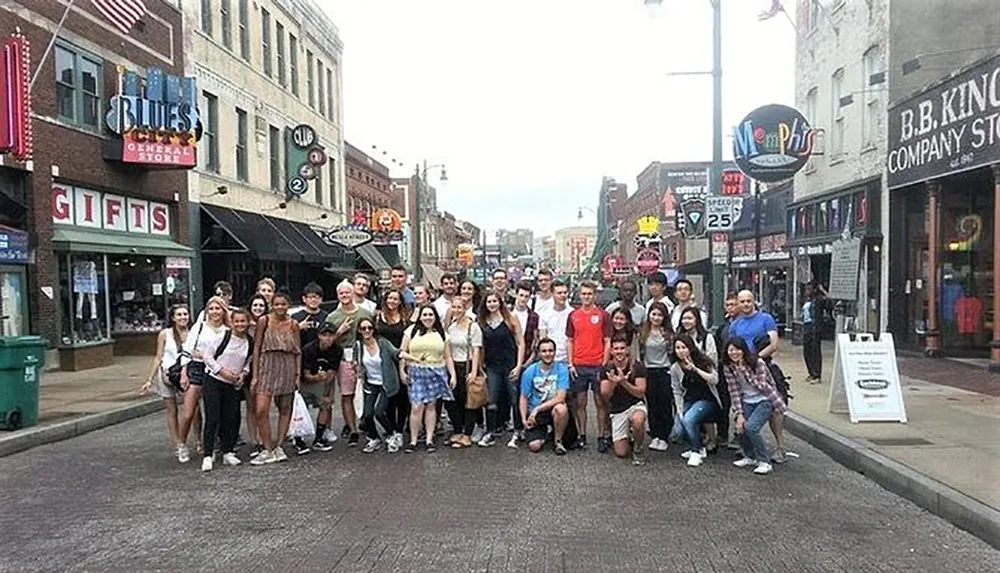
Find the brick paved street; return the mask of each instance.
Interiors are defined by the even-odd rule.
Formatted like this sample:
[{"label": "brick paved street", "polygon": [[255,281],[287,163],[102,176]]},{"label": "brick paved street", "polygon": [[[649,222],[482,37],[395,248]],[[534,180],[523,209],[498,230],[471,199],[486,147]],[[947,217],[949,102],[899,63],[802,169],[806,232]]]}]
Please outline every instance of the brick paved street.
[{"label": "brick paved street", "polygon": [[639,469],[590,451],[560,458],[505,449],[367,456],[347,449],[342,440],[334,451],[264,467],[222,468],[203,476],[193,462],[182,467],[172,458],[165,443],[162,416],[156,414],[63,442],[0,459],[0,483],[4,483],[0,532],[0,571],[437,571],[908,571],[1000,571],[1000,553],[968,534],[890,494],[859,475],[850,473],[801,441],[791,443],[803,456],[764,478],[736,469],[719,457],[696,469],[684,467],[675,448]]}]

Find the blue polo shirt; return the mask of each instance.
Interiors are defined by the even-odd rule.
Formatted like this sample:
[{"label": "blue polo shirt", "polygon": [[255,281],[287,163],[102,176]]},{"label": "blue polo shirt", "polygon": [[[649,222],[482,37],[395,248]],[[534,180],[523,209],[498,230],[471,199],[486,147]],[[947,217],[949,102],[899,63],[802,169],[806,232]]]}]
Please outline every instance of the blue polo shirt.
[{"label": "blue polo shirt", "polygon": [[728,336],[732,338],[738,337],[743,339],[751,351],[756,353],[758,350],[753,341],[762,337],[767,337],[768,332],[776,332],[777,328],[775,320],[770,314],[760,311],[756,311],[748,316],[744,315],[733,320],[729,327]]}]

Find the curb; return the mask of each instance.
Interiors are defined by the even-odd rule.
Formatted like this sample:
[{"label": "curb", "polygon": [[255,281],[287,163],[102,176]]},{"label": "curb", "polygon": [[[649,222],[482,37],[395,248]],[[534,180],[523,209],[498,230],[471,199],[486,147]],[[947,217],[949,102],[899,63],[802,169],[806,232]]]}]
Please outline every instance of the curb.
[{"label": "curb", "polygon": [[799,415],[788,412],[785,417],[785,426],[789,432],[825,453],[838,463],[871,479],[887,490],[946,520],[956,526],[978,537],[995,548],[1000,550],[1000,511],[993,508],[874,450]]},{"label": "curb", "polygon": [[49,425],[38,426],[22,430],[0,437],[0,458],[42,445],[61,441],[152,413],[164,408],[163,399],[153,398],[148,400],[115,409],[83,416]]}]

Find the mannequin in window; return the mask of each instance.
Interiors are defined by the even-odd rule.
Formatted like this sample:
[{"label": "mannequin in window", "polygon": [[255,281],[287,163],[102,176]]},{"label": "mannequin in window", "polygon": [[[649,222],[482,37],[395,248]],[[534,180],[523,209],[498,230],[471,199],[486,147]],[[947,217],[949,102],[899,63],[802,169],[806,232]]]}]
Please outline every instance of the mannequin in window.
[{"label": "mannequin in window", "polygon": [[96,295],[98,291],[98,280],[96,263],[92,261],[79,261],[74,263],[73,274],[73,291],[76,296],[76,318],[80,320],[84,319],[83,310],[84,300],[86,299],[89,305],[90,313],[89,320],[97,320]]}]

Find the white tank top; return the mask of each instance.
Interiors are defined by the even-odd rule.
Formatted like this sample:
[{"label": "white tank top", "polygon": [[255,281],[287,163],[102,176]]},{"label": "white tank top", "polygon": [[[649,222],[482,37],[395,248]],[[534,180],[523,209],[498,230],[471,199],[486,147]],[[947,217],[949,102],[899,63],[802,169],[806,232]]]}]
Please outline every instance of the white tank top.
[{"label": "white tank top", "polygon": [[172,329],[168,329],[161,364],[161,370],[165,371],[175,364],[180,352],[175,339]]}]

